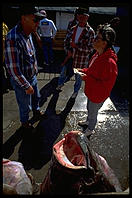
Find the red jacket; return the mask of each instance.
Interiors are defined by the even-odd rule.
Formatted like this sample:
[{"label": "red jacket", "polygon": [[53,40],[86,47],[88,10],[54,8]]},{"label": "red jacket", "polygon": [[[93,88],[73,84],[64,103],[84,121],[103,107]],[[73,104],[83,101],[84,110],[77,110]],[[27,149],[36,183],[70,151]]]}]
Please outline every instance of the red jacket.
[{"label": "red jacket", "polygon": [[[89,64],[89,67],[82,70],[87,76],[84,76],[83,79],[85,82],[85,86],[84,90],[85,94],[91,101],[95,103],[99,103],[104,101],[108,98],[116,80],[118,74],[118,70],[116,62],[117,62],[117,56],[110,48],[102,54],[98,56],[98,55],[97,51],[92,57]],[[94,60],[95,56],[97,56],[98,57]],[[92,60],[93,60],[95,61],[92,64]],[[91,66],[90,64],[91,62]]]}]

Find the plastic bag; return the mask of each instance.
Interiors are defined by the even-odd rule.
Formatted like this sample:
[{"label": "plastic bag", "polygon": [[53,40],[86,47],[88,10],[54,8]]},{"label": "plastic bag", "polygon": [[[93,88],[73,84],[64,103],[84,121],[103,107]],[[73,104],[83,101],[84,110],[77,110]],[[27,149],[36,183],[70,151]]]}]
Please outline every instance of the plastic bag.
[{"label": "plastic bag", "polygon": [[33,191],[31,182],[25,171],[23,166],[20,162],[12,161],[11,161],[7,159],[3,159],[3,184],[6,184],[11,186],[14,187],[18,195],[19,194],[28,194],[26,195],[30,194],[31,195]]}]

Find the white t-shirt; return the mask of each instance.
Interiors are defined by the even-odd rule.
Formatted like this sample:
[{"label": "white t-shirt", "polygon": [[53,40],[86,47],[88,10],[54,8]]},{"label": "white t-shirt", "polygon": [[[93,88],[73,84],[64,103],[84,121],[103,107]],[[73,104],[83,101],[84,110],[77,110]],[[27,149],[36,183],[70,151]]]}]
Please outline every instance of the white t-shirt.
[{"label": "white t-shirt", "polygon": [[84,28],[85,27],[79,27],[78,25],[75,37],[75,43],[78,43],[78,40]]}]

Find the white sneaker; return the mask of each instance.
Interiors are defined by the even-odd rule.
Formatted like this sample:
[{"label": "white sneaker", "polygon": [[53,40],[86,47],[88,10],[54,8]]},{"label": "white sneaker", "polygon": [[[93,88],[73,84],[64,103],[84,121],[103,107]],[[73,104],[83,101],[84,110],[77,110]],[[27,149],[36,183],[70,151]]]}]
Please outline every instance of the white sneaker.
[{"label": "white sneaker", "polygon": [[76,98],[76,97],[78,93],[79,92],[74,92],[71,97],[72,98]]},{"label": "white sneaker", "polygon": [[63,85],[59,85],[56,87],[56,91],[57,89],[58,91],[61,90],[62,86],[63,88]]},{"label": "white sneaker", "polygon": [[80,121],[79,120],[78,125],[82,127],[84,126],[88,126],[88,121]]},{"label": "white sneaker", "polygon": [[89,136],[95,133],[95,131],[93,130],[89,130],[88,128],[82,132],[87,136]]}]

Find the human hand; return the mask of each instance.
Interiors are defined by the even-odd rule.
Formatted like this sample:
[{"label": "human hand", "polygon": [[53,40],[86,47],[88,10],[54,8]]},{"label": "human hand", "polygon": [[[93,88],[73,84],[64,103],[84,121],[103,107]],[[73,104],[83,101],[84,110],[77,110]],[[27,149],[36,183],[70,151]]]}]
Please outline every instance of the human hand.
[{"label": "human hand", "polygon": [[75,74],[83,75],[85,74],[81,71],[83,70],[79,68],[75,68],[73,69]]},{"label": "human hand", "polygon": [[84,80],[83,77],[88,76],[86,74],[82,73],[81,72],[80,76],[82,80]]},{"label": "human hand", "polygon": [[26,94],[30,94],[28,95],[33,94],[34,94],[34,90],[32,86],[31,86],[27,89],[26,90]]}]

